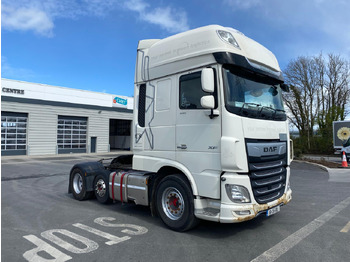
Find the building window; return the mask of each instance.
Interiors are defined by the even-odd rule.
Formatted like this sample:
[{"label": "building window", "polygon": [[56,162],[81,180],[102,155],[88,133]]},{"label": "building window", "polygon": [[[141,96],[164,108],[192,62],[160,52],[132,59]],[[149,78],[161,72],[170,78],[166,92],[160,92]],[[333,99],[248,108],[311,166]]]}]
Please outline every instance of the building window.
[{"label": "building window", "polygon": [[75,151],[78,152],[86,152],[87,142],[87,118],[72,117],[58,116],[57,137],[57,142],[59,153],[66,153]]},{"label": "building window", "polygon": [[4,151],[13,150],[17,150],[22,151],[24,155],[27,147],[27,115],[19,113],[12,113],[2,112],[1,121],[1,150]]}]

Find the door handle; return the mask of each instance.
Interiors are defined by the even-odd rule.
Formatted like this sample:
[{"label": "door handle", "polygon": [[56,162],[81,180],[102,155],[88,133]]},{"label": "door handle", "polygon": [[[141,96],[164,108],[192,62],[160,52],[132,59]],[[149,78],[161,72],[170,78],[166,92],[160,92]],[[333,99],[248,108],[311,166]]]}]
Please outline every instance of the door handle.
[{"label": "door handle", "polygon": [[187,145],[183,144],[179,146],[176,147],[179,149],[187,149]]}]

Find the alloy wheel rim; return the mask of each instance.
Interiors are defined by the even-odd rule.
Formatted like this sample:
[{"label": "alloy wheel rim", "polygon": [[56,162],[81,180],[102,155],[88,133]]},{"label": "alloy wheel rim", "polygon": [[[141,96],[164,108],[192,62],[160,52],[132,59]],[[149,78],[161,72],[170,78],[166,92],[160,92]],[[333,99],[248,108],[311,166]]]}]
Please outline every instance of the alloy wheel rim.
[{"label": "alloy wheel rim", "polygon": [[163,191],[162,198],[161,203],[162,201],[162,206],[163,210],[167,217],[171,219],[172,220],[177,220],[181,218],[184,212],[185,205],[183,197],[179,190],[173,187],[168,187]]}]

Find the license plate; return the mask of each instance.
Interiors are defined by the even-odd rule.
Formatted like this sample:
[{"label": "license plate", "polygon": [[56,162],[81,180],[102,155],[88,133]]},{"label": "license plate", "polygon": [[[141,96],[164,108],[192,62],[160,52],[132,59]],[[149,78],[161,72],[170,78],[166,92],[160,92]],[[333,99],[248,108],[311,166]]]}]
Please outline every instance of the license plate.
[{"label": "license plate", "polygon": [[272,208],[268,210],[267,209],[266,216],[270,216],[275,214],[279,212],[280,210],[280,206],[277,206]]}]

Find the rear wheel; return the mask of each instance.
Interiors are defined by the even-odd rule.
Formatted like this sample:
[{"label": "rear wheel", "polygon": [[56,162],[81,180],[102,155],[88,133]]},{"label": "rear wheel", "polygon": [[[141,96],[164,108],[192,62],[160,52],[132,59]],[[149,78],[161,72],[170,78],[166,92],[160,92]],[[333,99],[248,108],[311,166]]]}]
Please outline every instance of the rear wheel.
[{"label": "rear wheel", "polygon": [[77,168],[73,170],[70,177],[71,181],[70,182],[71,187],[71,191],[73,194],[74,198],[80,201],[83,200],[90,198],[92,195],[92,193],[86,191],[86,183],[84,178],[83,177],[83,172],[78,168]]},{"label": "rear wheel", "polygon": [[157,205],[157,210],[163,222],[170,228],[176,231],[186,231],[192,228],[198,224],[198,219],[194,215],[194,201],[191,189],[186,179],[179,175],[171,175],[164,178],[160,183],[158,187],[156,195]]},{"label": "rear wheel", "polygon": [[111,202],[111,200],[109,197],[109,185],[107,180],[104,176],[100,175],[96,177],[94,185],[94,192],[97,199],[100,203],[106,204]]}]

